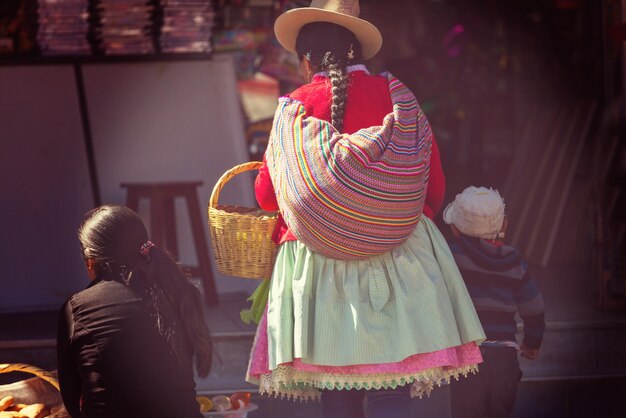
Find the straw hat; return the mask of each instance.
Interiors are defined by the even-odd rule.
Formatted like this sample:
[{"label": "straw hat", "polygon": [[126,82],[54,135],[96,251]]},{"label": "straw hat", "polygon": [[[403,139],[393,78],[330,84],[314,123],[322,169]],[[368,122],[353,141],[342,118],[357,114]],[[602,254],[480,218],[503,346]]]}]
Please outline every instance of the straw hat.
[{"label": "straw hat", "polygon": [[448,224],[454,224],[464,235],[486,239],[494,239],[498,237],[503,225],[505,214],[505,203],[497,190],[490,189],[483,187],[478,187],[470,186],[461,193],[457,195],[454,201],[447,206],[443,213],[443,219]]},{"label": "straw hat", "polygon": [[301,28],[308,23],[319,22],[333,23],[344,27],[354,33],[361,45],[363,58],[368,59],[374,56],[380,49],[382,45],[382,35],[374,25],[367,21],[359,18],[360,9],[358,0],[312,0],[310,7],[292,9],[279,16],[275,22],[274,29],[277,40],[286,50],[295,53],[296,39]]}]

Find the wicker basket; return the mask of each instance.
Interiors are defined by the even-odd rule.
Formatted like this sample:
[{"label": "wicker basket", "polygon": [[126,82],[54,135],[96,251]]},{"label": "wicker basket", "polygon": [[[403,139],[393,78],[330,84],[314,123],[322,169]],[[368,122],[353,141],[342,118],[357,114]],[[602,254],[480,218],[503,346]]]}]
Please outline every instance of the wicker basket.
[{"label": "wicker basket", "polygon": [[51,373],[37,367],[26,364],[16,363],[11,364],[0,364],[0,374],[4,373],[17,372],[29,373],[34,375],[49,383],[58,390],[60,390],[60,387],[57,378]]},{"label": "wicker basket", "polygon": [[219,194],[227,182],[238,174],[257,169],[261,166],[262,162],[249,162],[234,167],[223,174],[216,184],[212,192],[208,208],[208,214],[209,226],[216,265],[219,271],[228,275],[253,279],[266,279],[271,277],[276,251],[276,246],[271,237],[273,233],[277,218],[277,213],[264,211],[257,208],[218,205]]},{"label": "wicker basket", "polygon": [[0,364],[0,374],[15,372],[28,373],[35,376],[11,383],[0,385],[0,399],[9,396],[13,396],[13,404],[20,405],[45,404],[47,412],[46,418],[69,418],[70,416],[65,409],[61,396],[58,381],[54,374],[31,365],[18,363],[12,364]]}]

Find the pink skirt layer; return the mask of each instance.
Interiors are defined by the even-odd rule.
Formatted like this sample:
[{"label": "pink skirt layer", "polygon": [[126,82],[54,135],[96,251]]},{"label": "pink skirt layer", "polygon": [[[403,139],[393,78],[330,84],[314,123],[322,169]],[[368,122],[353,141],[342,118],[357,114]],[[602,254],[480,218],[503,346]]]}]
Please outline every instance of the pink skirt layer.
[{"label": "pink skirt layer", "polygon": [[[409,374],[440,367],[453,369],[477,364],[483,361],[479,349],[476,343],[472,342],[461,345],[440,350],[435,352],[415,354],[401,361],[393,363],[334,366],[316,365],[304,363],[299,358],[295,358],[293,362],[285,363],[297,370],[308,372],[314,372],[351,375],[385,373]],[[251,355],[248,374],[252,377],[258,379],[261,375],[270,373],[268,357],[267,312],[265,312],[258,327]]]}]

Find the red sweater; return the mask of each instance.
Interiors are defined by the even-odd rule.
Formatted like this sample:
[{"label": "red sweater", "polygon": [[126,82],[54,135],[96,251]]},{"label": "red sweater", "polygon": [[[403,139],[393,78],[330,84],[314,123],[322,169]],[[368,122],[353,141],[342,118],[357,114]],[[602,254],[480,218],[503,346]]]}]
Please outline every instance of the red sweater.
[{"label": "red sweater", "polygon": [[[393,111],[387,77],[370,75],[362,70],[351,71],[344,120],[344,132],[351,134],[361,129],[382,124],[385,116]],[[331,104],[332,96],[328,78],[321,75],[316,75],[309,84],[304,85],[287,96],[303,103],[307,115],[327,121],[331,120]],[[424,214],[432,219],[442,207],[445,191],[445,180],[441,165],[439,151],[436,143],[433,138],[428,188],[424,208]],[[271,211],[278,210],[278,204],[267,166],[263,164],[260,168],[255,183],[255,192],[258,203],[265,210]],[[280,215],[274,234],[274,240],[277,244],[296,239]]]}]

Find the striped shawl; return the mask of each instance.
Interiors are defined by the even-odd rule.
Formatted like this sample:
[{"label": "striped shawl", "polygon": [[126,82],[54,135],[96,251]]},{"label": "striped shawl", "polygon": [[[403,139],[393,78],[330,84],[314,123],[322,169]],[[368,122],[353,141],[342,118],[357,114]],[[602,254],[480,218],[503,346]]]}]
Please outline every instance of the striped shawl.
[{"label": "striped shawl", "polygon": [[386,72],[394,111],[386,116],[382,125],[362,129],[351,135],[338,133],[329,122],[306,116],[302,102],[285,97],[281,98],[276,112],[266,155],[267,162],[281,213],[290,229],[298,239],[314,251],[334,259],[360,259],[387,252],[404,242],[419,221],[424,203],[428,179],[432,134],[429,123],[410,90],[390,74]]}]

